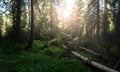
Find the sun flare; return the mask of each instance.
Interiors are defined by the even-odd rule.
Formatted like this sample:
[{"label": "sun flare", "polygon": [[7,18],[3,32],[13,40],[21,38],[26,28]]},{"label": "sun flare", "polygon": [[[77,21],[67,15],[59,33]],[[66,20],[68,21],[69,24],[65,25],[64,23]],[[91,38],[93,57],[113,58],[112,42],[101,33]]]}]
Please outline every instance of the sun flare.
[{"label": "sun flare", "polygon": [[59,5],[60,6],[56,6],[56,10],[58,14],[58,18],[61,19],[69,19],[70,18],[73,11],[73,9],[75,6],[75,0],[64,0],[66,1],[62,1]]},{"label": "sun flare", "polygon": [[64,11],[63,13],[63,17],[66,19],[69,18],[70,14],[68,11]]}]

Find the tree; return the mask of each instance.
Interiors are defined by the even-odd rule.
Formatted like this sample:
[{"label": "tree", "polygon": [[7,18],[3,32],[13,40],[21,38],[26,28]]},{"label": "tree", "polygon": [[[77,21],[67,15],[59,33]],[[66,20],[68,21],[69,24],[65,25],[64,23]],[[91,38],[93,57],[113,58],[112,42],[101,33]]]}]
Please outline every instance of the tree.
[{"label": "tree", "polygon": [[28,44],[27,48],[30,49],[32,48],[32,46],[34,39],[34,11],[33,4],[33,0],[31,0],[31,22],[30,26],[31,30],[30,31],[30,35]]},{"label": "tree", "polygon": [[53,12],[52,14],[53,10],[53,0],[50,0],[50,15],[51,19],[50,17],[51,21],[50,20],[51,24],[50,22],[51,26],[53,23]]},{"label": "tree", "polygon": [[22,0],[13,0],[11,1],[12,3],[12,11],[13,19],[13,23],[10,34],[11,38],[15,41],[13,42],[20,43],[21,41],[20,36],[21,38],[20,34],[21,36],[20,32],[21,34],[21,10]]},{"label": "tree", "polygon": [[15,22],[16,26],[16,34],[17,38],[16,36],[17,39],[16,39],[18,42],[19,44],[20,40],[20,34],[21,30],[20,26],[21,22],[21,4],[22,0],[17,0],[17,4],[16,9],[17,9],[16,20],[16,24]]},{"label": "tree", "polygon": [[89,4],[88,2],[88,6],[86,16],[86,37],[91,39],[95,39],[98,40],[99,39],[100,31],[99,33],[100,29],[100,16],[99,18],[100,13],[99,6],[100,8],[99,1],[100,0],[91,0]]},{"label": "tree", "polygon": [[103,35],[102,33],[103,37],[103,40],[107,40],[108,39],[108,35],[109,25],[108,14],[109,16],[108,12],[109,14],[109,7],[108,7],[110,3],[109,0],[104,0],[105,2],[104,12],[103,17]]},{"label": "tree", "polygon": [[114,41],[118,44],[119,44],[120,47],[120,32],[119,34],[120,30],[120,1],[119,0],[115,0],[114,2],[113,0],[113,8],[114,6],[113,12],[114,16],[114,20],[115,26],[114,24],[115,28],[115,40],[117,41]]},{"label": "tree", "polygon": [[100,37],[99,36],[100,31],[99,33],[100,29],[100,22],[99,13],[99,9],[100,5],[99,4],[99,0],[97,0],[97,4],[96,2],[97,6],[96,5],[97,8],[97,12],[96,10],[97,14],[96,13],[97,17],[96,21],[97,27],[96,34],[96,38],[98,41]]},{"label": "tree", "polygon": [[0,41],[2,37],[2,27],[3,23],[2,25],[3,21],[2,14],[0,12]]}]

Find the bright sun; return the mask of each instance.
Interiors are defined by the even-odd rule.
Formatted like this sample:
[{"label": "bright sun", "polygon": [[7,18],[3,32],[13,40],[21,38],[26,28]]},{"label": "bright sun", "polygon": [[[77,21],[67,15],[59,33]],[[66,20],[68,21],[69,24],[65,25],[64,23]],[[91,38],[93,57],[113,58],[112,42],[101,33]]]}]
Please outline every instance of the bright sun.
[{"label": "bright sun", "polygon": [[75,6],[75,0],[66,0],[62,1],[59,5],[60,6],[56,6],[56,10],[58,14],[58,18],[61,19],[66,19],[70,18],[73,11],[73,9]]},{"label": "bright sun", "polygon": [[70,14],[68,11],[64,11],[63,13],[63,17],[66,19],[69,18]]}]

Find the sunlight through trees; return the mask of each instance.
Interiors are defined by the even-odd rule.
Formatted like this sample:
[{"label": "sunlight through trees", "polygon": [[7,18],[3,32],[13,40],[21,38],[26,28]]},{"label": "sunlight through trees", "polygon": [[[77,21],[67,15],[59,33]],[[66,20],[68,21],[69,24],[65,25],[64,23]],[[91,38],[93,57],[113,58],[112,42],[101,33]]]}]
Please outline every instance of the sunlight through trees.
[{"label": "sunlight through trees", "polygon": [[[83,49],[94,54],[96,54],[105,60],[110,60],[109,63],[111,63],[114,69],[118,67],[120,63],[120,32],[120,4],[120,0],[0,0],[0,51],[2,51],[2,47],[4,52],[5,50],[7,54],[10,51],[14,51],[18,52],[24,50],[31,50],[39,51],[38,47],[43,49],[43,50],[50,46],[54,46],[63,47],[63,44],[64,45],[69,48],[70,52],[72,50],[79,52],[79,50],[82,45],[83,48],[81,49]],[[39,41],[45,41],[43,45],[39,47]],[[80,53],[86,54],[89,58],[89,53],[83,52],[85,51],[80,51]],[[36,40],[38,40],[38,43],[36,43]],[[48,53],[49,55],[49,50],[48,49]],[[53,53],[51,52],[50,52],[51,55]],[[102,59],[98,60],[99,61]]]}]

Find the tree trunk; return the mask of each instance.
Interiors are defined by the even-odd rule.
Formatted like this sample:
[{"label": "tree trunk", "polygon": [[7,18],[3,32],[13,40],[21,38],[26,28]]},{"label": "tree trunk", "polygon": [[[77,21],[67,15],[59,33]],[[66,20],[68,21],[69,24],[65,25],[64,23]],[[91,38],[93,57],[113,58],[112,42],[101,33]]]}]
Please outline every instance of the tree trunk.
[{"label": "tree trunk", "polygon": [[17,38],[16,39],[17,43],[20,43],[20,36],[21,28],[20,30],[21,18],[21,0],[17,0],[17,10],[16,21],[15,25],[16,23],[16,36]]},{"label": "tree trunk", "polygon": [[104,16],[103,21],[103,40],[107,40],[108,36],[108,30],[109,26],[108,15],[108,8],[109,0],[105,0],[105,6],[104,10],[104,14],[103,18]]},{"label": "tree trunk", "polygon": [[32,48],[32,46],[34,39],[34,12],[33,8],[34,10],[33,5],[33,0],[31,0],[31,24],[30,29],[31,27],[29,40],[27,48],[30,49]]},{"label": "tree trunk", "polygon": [[97,17],[96,24],[97,24],[96,35],[96,37],[97,41],[98,41],[100,37],[99,36],[100,31],[99,33],[100,30],[100,22],[99,13],[99,9],[100,5],[99,4],[99,0],[97,0],[97,15],[96,13]]},{"label": "tree trunk", "polygon": [[52,1],[54,0],[50,0],[50,15],[51,19],[50,17],[51,21],[50,20],[52,26],[53,23],[53,18],[52,9],[53,11],[52,5]]},{"label": "tree trunk", "polygon": [[95,67],[105,72],[119,72],[115,70],[105,66],[93,61],[92,61],[85,57],[81,55],[74,51],[71,51],[71,53],[79,59],[80,59],[85,62],[93,66],[94,67]]},{"label": "tree trunk", "polygon": [[120,30],[120,1],[118,1],[118,11],[115,17],[116,17],[115,20],[116,18],[115,23],[115,29],[116,35],[115,33],[116,37],[115,35],[116,39],[116,43],[120,46],[120,32],[119,34]]},{"label": "tree trunk", "polygon": [[0,42],[2,39],[2,32],[0,28]]},{"label": "tree trunk", "polygon": [[11,29],[11,36],[10,34],[11,38],[11,40],[12,38],[15,43],[20,43],[20,31],[21,33],[20,29],[21,30],[20,26],[21,22],[21,6],[22,0],[12,0],[12,7],[13,21],[13,25]]}]

